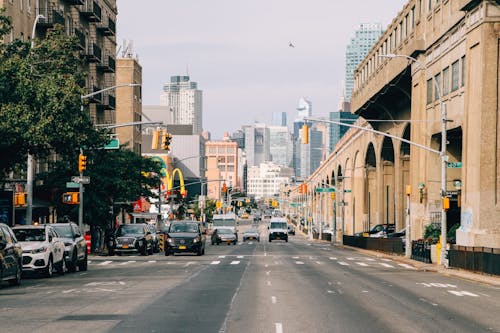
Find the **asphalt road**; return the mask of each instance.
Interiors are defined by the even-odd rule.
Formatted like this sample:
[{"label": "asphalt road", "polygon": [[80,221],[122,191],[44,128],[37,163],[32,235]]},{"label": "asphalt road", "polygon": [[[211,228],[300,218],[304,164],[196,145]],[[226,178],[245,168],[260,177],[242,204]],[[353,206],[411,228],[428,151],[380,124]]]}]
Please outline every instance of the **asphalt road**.
[{"label": "asphalt road", "polygon": [[[236,245],[211,245],[207,242],[206,256],[179,255],[166,257],[161,254],[149,256],[92,257],[87,272],[68,273],[50,279],[42,278],[23,279],[21,287],[11,287],[3,284],[0,290],[0,332],[93,332],[303,332],[500,332],[500,322],[497,318],[500,308],[500,288],[436,273],[420,271],[408,264],[311,241],[300,235],[291,236],[288,243],[279,241],[267,242],[267,231],[262,224],[262,240],[243,243]],[[240,232],[248,227],[242,225]]]}]

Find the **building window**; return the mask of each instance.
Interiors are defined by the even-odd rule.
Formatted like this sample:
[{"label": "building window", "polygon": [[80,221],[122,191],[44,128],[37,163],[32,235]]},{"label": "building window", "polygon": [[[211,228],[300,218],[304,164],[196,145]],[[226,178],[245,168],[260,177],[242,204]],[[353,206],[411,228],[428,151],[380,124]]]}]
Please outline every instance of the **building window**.
[{"label": "building window", "polygon": [[415,24],[415,7],[414,5],[411,9],[411,28],[412,32],[413,32]]},{"label": "building window", "polygon": [[466,59],[464,55],[461,59],[461,66],[462,64],[461,73],[461,86],[463,87],[465,84],[465,73],[466,65],[465,61]]},{"label": "building window", "polygon": [[443,96],[448,94],[450,91],[450,82],[449,71],[449,67],[446,67],[443,71]]},{"label": "building window", "polygon": [[220,154],[226,154],[226,147],[219,147],[218,152]]},{"label": "building window", "polygon": [[230,154],[235,154],[235,148],[233,147],[227,147],[227,153]]},{"label": "building window", "polygon": [[427,80],[427,88],[426,86],[427,94],[427,104],[430,104],[433,100],[433,93],[432,95],[433,89],[433,82],[432,84],[433,79],[432,78]]},{"label": "building window", "polygon": [[452,65],[452,88],[451,86],[452,91],[454,91],[458,89],[459,85],[459,62],[457,59]]},{"label": "building window", "polygon": [[436,100],[442,97],[441,94],[441,90],[440,92],[441,86],[441,73],[439,73],[434,77],[435,83],[435,88],[434,92],[435,96],[434,95],[435,100]]},{"label": "building window", "polygon": [[432,9],[432,2],[435,0],[428,0],[428,10],[431,11]]},{"label": "building window", "polygon": [[408,37],[409,33],[409,16],[410,15],[406,14],[405,19],[405,37]]}]

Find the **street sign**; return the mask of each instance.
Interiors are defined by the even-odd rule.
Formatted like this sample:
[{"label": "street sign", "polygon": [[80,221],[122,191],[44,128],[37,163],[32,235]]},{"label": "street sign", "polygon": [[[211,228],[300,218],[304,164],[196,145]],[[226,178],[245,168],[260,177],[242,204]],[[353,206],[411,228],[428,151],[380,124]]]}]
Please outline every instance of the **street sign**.
[{"label": "street sign", "polygon": [[104,149],[119,149],[120,145],[119,140],[118,138],[112,138],[109,143],[104,146]]},{"label": "street sign", "polygon": [[79,188],[79,183],[75,182],[66,182],[66,187],[69,188]]},{"label": "street sign", "polygon": [[329,192],[335,192],[335,188],[316,188],[316,190],[314,190],[318,193]]},{"label": "street sign", "polygon": [[72,182],[76,183],[89,184],[90,182],[90,177],[88,176],[72,176],[71,179]]},{"label": "street sign", "polygon": [[353,191],[350,189],[344,189],[344,192],[346,193],[350,193]]},{"label": "street sign", "polygon": [[290,206],[293,207],[301,207],[302,205],[302,203],[290,203]]},{"label": "street sign", "polygon": [[462,162],[447,162],[447,167],[450,168],[462,168]]}]

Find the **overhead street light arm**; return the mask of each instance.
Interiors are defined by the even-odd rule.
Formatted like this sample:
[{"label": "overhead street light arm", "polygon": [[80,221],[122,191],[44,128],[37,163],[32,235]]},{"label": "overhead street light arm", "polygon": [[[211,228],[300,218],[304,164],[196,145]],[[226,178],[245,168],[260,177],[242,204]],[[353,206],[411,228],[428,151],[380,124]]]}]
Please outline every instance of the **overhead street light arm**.
[{"label": "overhead street light arm", "polygon": [[150,121],[146,122],[132,122],[119,124],[113,125],[106,125],[102,124],[96,125],[95,126],[99,128],[109,129],[113,129],[115,128],[132,126],[145,125],[156,124],[161,125],[165,124],[161,121]]},{"label": "overhead street light arm", "polygon": [[101,93],[106,91],[111,90],[122,87],[130,87],[141,86],[141,84],[137,83],[130,83],[128,84],[117,85],[115,86],[109,87],[93,92],[86,95],[82,95],[81,98],[82,101],[95,95],[97,95]]}]

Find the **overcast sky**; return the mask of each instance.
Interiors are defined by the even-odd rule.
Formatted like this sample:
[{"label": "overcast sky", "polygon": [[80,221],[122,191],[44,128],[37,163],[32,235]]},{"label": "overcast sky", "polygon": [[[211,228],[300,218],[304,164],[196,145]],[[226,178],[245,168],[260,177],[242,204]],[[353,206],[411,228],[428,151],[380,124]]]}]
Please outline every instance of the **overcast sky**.
[{"label": "overcast sky", "polygon": [[[408,0],[174,0],[118,0],[117,42],[121,47],[123,39],[133,41],[134,50],[143,69],[143,105],[158,105],[162,84],[169,81],[171,76],[188,74],[203,92],[203,128],[211,132],[214,139],[221,138],[225,131],[233,132],[243,125],[258,122],[271,123],[271,112],[287,112],[289,124],[295,117],[299,98],[305,97],[312,101],[313,115],[320,116],[336,110],[340,100],[345,73],[345,49],[360,23],[381,23],[384,30]],[[289,47],[291,41],[295,47]]]}]

